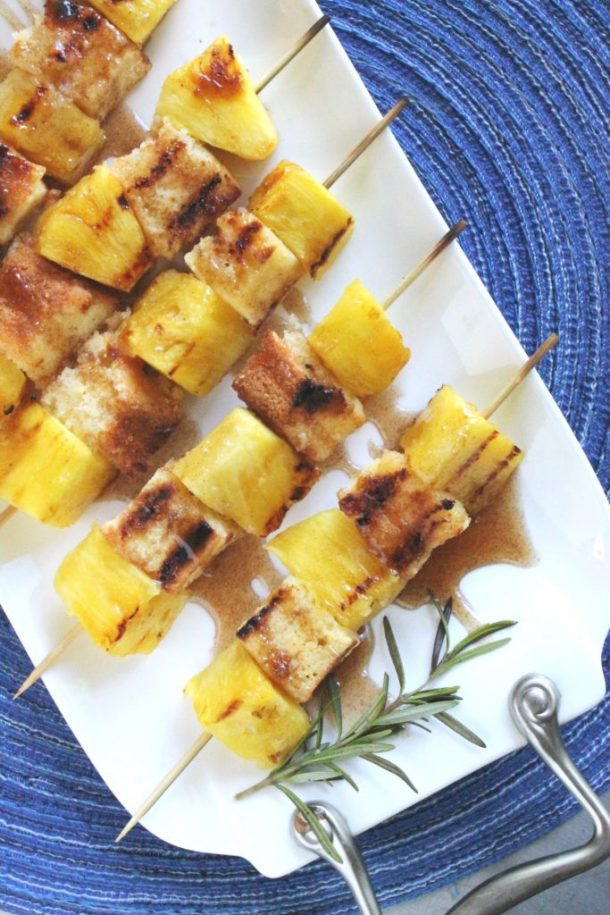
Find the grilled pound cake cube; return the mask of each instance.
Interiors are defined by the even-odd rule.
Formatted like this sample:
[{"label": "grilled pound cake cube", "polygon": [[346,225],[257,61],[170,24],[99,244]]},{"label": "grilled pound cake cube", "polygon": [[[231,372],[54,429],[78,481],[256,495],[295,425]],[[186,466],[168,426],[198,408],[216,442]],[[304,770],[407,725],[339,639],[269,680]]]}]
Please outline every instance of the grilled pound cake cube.
[{"label": "grilled pound cake cube", "polygon": [[146,75],[152,65],[140,49],[105,18],[89,6],[70,0],[46,0],[44,16],[36,19],[34,25],[16,34],[9,56],[12,64],[36,76],[41,82],[52,85],[90,117],[102,121],[136,83]]},{"label": "grilled pound cake cube", "polygon": [[288,290],[302,275],[302,270],[297,260],[284,244],[263,223],[244,208],[225,213],[217,222],[217,234],[204,238],[185,258],[186,262],[198,278],[209,284],[220,297],[229,304],[253,326],[257,327]]},{"label": "grilled pound cake cube", "polygon": [[140,46],[145,43],[168,11],[177,0],[89,0],[90,4],[101,13],[131,40]]},{"label": "grilled pound cake cube", "polygon": [[187,592],[171,593],[162,590],[161,586],[140,570],[120,556],[113,548],[99,527],[94,525],[89,535],[70,552],[60,565],[54,580],[56,590],[65,603],[69,613],[77,617],[94,642],[109,653],[118,656],[152,652],[169,630],[188,598]]},{"label": "grilled pound cake cube", "polygon": [[96,452],[103,455],[122,473],[131,474],[147,470],[149,466],[147,459],[163,445],[182,417],[182,390],[139,360],[122,352],[117,330],[94,334],[80,351],[75,365],[66,367],[43,393],[42,402],[45,407]]},{"label": "grilled pound cake cube", "polygon": [[256,417],[244,409],[236,408],[228,414],[208,436],[174,465],[173,471],[196,497],[220,514],[232,520],[248,533],[264,536],[278,527],[291,504],[303,498],[319,476],[310,463],[297,455],[290,446],[269,429]]},{"label": "grilled pound cake cube", "polygon": [[192,701],[196,715],[203,729],[212,735],[240,757],[254,761],[264,768],[272,768],[279,764],[308,733],[310,726],[308,716],[300,705],[280,691],[263,672],[238,640],[234,640],[227,648],[220,652],[208,667],[190,679],[185,688],[185,695]]},{"label": "grilled pound cake cube", "polygon": [[306,703],[327,675],[360,641],[353,633],[339,624],[329,612],[316,605],[307,589],[297,579],[289,578],[272,594],[265,605],[238,630],[237,637],[271,680],[298,702]]},{"label": "grilled pound cake cube", "polygon": [[446,493],[434,490],[418,478],[410,468],[406,457],[398,452],[386,451],[382,456],[360,472],[350,485],[339,492],[339,508],[349,517],[355,520],[370,550],[388,566],[406,580],[411,579],[428,559],[434,549],[461,533],[468,527],[470,520],[463,506]]},{"label": "grilled pound cake cube", "polygon": [[135,309],[122,330],[122,339],[128,351],[146,362],[191,393],[200,396],[210,392],[251,344],[254,336],[252,329],[240,315],[215,294],[211,288],[190,274],[169,270],[158,275],[136,304]]},{"label": "grilled pound cake cube", "polygon": [[4,143],[0,143],[0,246],[9,243],[20,224],[44,198],[46,194],[46,187],[43,181],[45,170],[42,166],[30,162]]},{"label": "grilled pound cake cube", "polygon": [[153,263],[143,232],[126,199],[121,182],[106,165],[100,165],[80,181],[42,215],[37,227],[37,249],[43,256],[76,273],[122,291],[129,291]]},{"label": "grilled pound cake cube", "polygon": [[156,135],[149,137],[131,153],[113,161],[112,170],[120,178],[126,197],[144,232],[150,249],[155,256],[171,259],[184,247],[192,244],[203,234],[204,230],[240,196],[241,190],[228,171],[213,155],[186,133],[174,127],[165,119]]},{"label": "grilled pound cake cube", "polygon": [[290,573],[303,582],[314,597],[317,605],[326,610],[343,626],[356,632],[390,603],[404,587],[404,581],[373,555],[354,522],[337,509],[331,509],[309,517],[281,532],[267,544],[267,549],[280,560]]},{"label": "grilled pound cake cube", "polygon": [[250,210],[278,236],[299,260],[304,271],[317,279],[332,264],[348,240],[353,229],[354,221],[350,213],[330,194],[328,190],[304,169],[293,163],[283,160],[275,167],[254,192],[249,201]]},{"label": "grilled pound cake cube", "polygon": [[22,234],[13,242],[0,266],[0,337],[5,354],[37,385],[42,386],[59,370],[74,351],[97,329],[106,321],[115,310],[118,302],[116,295],[55,265],[37,254],[32,236]]},{"label": "grilled pound cake cube", "polygon": [[490,421],[449,386],[443,386],[402,436],[401,445],[414,472],[431,486],[445,490],[464,504],[470,514],[477,514],[494,498],[523,459],[523,452]]},{"label": "grilled pound cake cube", "polygon": [[0,441],[0,496],[20,510],[49,525],[65,527],[76,521],[85,509],[99,494],[116,473],[104,458],[92,452],[89,447],[36,403],[29,403],[15,410],[3,425]]},{"label": "grilled pound cake cube", "polygon": [[99,123],[86,115],[52,86],[41,83],[33,76],[18,69],[13,69],[0,85],[0,139],[13,146],[30,160],[45,168],[50,176],[65,184],[70,184],[77,180],[100,149],[105,138]]},{"label": "grilled pound cake cube", "polygon": [[176,127],[185,129],[194,138],[212,146],[226,150],[244,159],[259,160],[267,158],[276,149],[278,137],[270,117],[258,97],[243,63],[226,37],[222,36],[212,43],[200,56],[171,73],[164,82],[156,109],[156,122],[167,117]]},{"label": "grilled pound cake cube", "polygon": [[116,552],[159,584],[165,591],[182,592],[240,533],[238,527],[223,519],[196,499],[167,466],[157,471],[140,492],[118,516],[102,526],[102,531]]},{"label": "grilled pound cake cube", "polygon": [[317,325],[308,338],[310,346],[346,389],[356,396],[365,397],[380,393],[388,387],[410,358],[410,350],[404,346],[400,333],[394,328],[380,304],[360,281],[356,280],[347,287],[334,307]]},{"label": "grilled pound cake cube", "polygon": [[26,378],[22,371],[9,359],[0,352],[0,421],[5,417],[11,415],[20,401],[26,385]]},{"label": "grilled pound cake cube", "polygon": [[242,400],[272,428],[286,439],[299,452],[313,462],[319,462],[327,458],[346,437],[366,421],[361,403],[341,388],[310,348],[304,336],[296,331],[286,333],[283,338],[271,331],[264,336],[260,349],[251,356],[233,382],[233,386]]}]

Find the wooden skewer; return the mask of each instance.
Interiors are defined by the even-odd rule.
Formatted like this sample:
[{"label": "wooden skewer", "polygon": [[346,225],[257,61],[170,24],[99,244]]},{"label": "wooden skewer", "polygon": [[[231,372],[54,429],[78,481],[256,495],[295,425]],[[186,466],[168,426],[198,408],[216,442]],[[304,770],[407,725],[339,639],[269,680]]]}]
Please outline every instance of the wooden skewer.
[{"label": "wooden skewer", "polygon": [[467,228],[468,224],[465,219],[461,219],[451,227],[448,231],[416,267],[409,272],[392,293],[383,301],[382,306],[386,311],[415,281],[450,244],[456,238]]},{"label": "wooden skewer", "polygon": [[158,800],[171,786],[180,775],[190,764],[211,739],[213,735],[203,732],[187,752],[164,778],[137,810],[121,832],[117,835],[115,842],[120,842],[139,822]]},{"label": "wooden skewer", "polygon": [[[212,737],[204,732],[180,760],[164,778],[133,815],[124,829],[120,832],[115,841],[119,842],[125,837],[177,779],[190,763],[207,744]],[[551,334],[518,371],[510,382],[490,405],[483,415],[488,418],[526,377],[549,351],[557,345],[559,338],[557,334]]]},{"label": "wooden skewer", "polygon": [[19,510],[15,507],[11,505],[0,512],[0,527],[7,523]]},{"label": "wooden skewer", "polygon": [[255,87],[255,93],[260,94],[266,87],[317,35],[330,21],[329,15],[323,15],[316,23],[301,36],[295,44],[275,65]]},{"label": "wooden skewer", "polygon": [[17,699],[38,680],[55,661],[75,640],[82,630],[82,627],[77,622],[68,632],[62,641],[56,645],[42,661],[38,664],[27,678],[22,684],[12,698]]},{"label": "wooden skewer", "polygon": [[356,146],[352,151],[338,167],[322,184],[329,190],[336,182],[355,162],[379,135],[384,131],[387,126],[393,122],[408,104],[408,98],[402,97]]}]

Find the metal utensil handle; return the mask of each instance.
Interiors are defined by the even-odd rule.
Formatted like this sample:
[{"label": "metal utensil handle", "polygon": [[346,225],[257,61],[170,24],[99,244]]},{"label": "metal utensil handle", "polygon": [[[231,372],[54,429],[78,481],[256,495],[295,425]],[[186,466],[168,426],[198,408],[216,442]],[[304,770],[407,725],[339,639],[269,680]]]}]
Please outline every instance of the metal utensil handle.
[{"label": "metal utensil handle", "polygon": [[560,736],[557,717],[560,695],[556,686],[549,678],[539,675],[529,675],[516,682],[511,699],[511,713],[518,729],[591,817],[594,828],[593,838],[583,846],[512,868],[482,884],[451,909],[446,915],[500,915],[524,900],[548,888],[589,869],[610,856],[610,815],[568,756]]},{"label": "metal utensil handle", "polygon": [[307,805],[316,816],[332,841],[333,846],[342,858],[342,863],[338,863],[327,853],[305,819],[299,811],[295,811],[292,818],[292,828],[296,840],[302,847],[324,859],[340,873],[347,883],[363,915],[382,915],[378,904],[365,866],[357,846],[342,815],[332,806],[324,802],[312,802]]}]

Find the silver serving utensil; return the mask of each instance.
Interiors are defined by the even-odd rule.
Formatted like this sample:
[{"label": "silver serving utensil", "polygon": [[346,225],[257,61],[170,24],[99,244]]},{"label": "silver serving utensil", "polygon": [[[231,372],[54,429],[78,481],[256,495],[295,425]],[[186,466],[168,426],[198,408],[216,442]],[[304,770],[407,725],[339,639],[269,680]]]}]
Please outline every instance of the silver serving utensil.
[{"label": "silver serving utensil", "polygon": [[[511,868],[486,881],[449,910],[446,915],[500,915],[523,901],[600,863],[610,856],[610,814],[572,762],[561,740],[558,723],[559,692],[553,681],[544,676],[531,674],[520,679],[513,688],[510,703],[512,716],[520,732],[591,817],[594,829],[592,838],[583,846]],[[363,915],[380,915],[380,910],[360,854],[343,817],[330,805],[314,801],[309,806],[317,816],[343,860],[341,866],[328,855],[302,815],[296,811],[292,819],[293,831],[298,844],[327,861],[345,878]]]}]

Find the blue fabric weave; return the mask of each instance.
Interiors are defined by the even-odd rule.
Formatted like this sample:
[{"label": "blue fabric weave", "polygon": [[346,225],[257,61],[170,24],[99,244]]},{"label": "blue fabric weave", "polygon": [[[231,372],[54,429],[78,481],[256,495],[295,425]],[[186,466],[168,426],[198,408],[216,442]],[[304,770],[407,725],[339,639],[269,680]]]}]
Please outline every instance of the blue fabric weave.
[{"label": "blue fabric weave", "polygon": [[[323,5],[370,90],[384,110],[404,91],[414,100],[396,128],[399,141],[449,223],[465,215],[473,228],[463,236],[462,246],[528,351],[553,329],[562,335],[559,351],[544,362],[541,371],[607,490],[610,476],[609,427],[610,351],[607,276],[603,269],[609,246],[607,182],[608,5],[602,0],[324,0]],[[0,907],[12,913],[110,913],[124,915],[159,913],[254,913],[354,913],[348,893],[329,867],[318,863],[277,883],[261,878],[243,861],[187,853],[166,846],[139,828],[121,848],[112,843],[126,816],[92,768],[41,685],[32,690],[27,701],[12,703],[10,693],[29,671],[28,661],[5,618],[0,616]],[[573,802],[529,750],[523,750],[475,774],[366,834],[361,843],[380,900],[386,905],[433,888],[497,860],[550,830],[575,811]],[[565,741],[578,766],[599,792],[610,787],[610,704],[609,700],[565,729]],[[606,672],[610,665],[609,642],[604,657]]]}]

